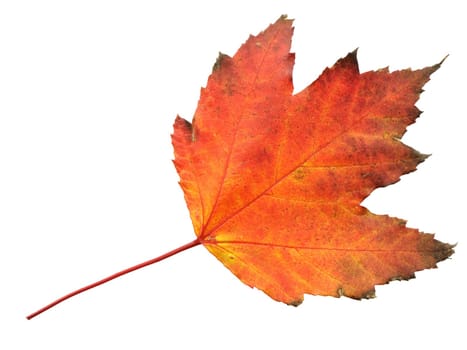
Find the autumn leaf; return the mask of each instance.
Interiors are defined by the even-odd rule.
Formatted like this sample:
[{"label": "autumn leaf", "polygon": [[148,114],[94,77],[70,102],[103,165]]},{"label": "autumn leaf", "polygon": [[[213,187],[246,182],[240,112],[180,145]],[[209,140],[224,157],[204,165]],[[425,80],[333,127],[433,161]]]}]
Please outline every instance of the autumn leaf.
[{"label": "autumn leaf", "polygon": [[175,154],[175,163],[196,235],[195,240],[162,255],[119,272],[65,295],[28,316],[28,320],[78,294],[138,269],[155,263],[198,245],[203,245],[245,284],[260,289],[274,299],[292,305],[300,305],[305,294],[340,296],[344,295],[356,299],[374,297],[375,285],[384,284],[392,280],[413,278],[415,271],[436,267],[436,263],[449,257],[454,252],[452,245],[435,240],[434,236],[407,227],[404,220],[370,212],[360,204],[373,190],[399,181],[401,175],[412,172],[427,157],[399,141],[406,129],[421,113],[415,106],[424,85],[441,64],[414,71],[409,69],[391,72],[385,69],[360,74],[355,51],[340,60],[300,93],[293,95],[292,72],[295,54],[289,53],[293,29],[292,21],[283,16],[257,36],[251,36],[233,57],[220,54],[201,96],[192,124],[177,116],[172,137]]},{"label": "autumn leaf", "polygon": [[176,166],[198,240],[237,277],[249,286],[258,288],[274,299],[292,305],[300,305],[305,294],[337,296],[344,295],[356,299],[373,297],[376,285],[396,279],[414,278],[414,272],[435,266],[453,253],[453,246],[435,240],[431,234],[425,234],[406,226],[403,220],[370,212],[360,204],[374,189],[396,183],[403,174],[413,171],[427,157],[399,141],[408,125],[414,122],[420,112],[414,105],[430,75],[439,68],[440,64],[418,70],[408,69],[389,73],[388,69],[359,73],[356,52],[350,53],[298,94],[293,95],[292,72],[295,54],[289,53],[293,31],[292,22],[284,16],[257,36],[251,36],[233,57],[220,54],[206,87],[202,91],[192,124],[178,116],[175,122],[173,138]]}]

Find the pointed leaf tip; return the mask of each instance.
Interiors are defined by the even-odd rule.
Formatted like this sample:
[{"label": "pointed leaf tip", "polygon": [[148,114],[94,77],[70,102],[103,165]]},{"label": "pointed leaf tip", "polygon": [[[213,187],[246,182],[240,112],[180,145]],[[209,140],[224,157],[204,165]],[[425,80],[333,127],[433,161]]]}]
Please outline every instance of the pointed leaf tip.
[{"label": "pointed leaf tip", "polygon": [[212,73],[213,73],[220,69],[223,63],[226,59],[230,59],[231,57],[227,55],[222,53],[223,52],[219,52],[219,54],[212,68]]}]

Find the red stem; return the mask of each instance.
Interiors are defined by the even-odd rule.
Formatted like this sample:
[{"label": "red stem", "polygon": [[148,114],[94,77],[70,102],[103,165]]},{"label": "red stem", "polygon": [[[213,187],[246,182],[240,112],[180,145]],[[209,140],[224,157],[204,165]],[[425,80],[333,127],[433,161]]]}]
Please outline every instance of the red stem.
[{"label": "red stem", "polygon": [[74,291],[56,300],[31,314],[26,317],[29,320],[35,317],[49,309],[66,300],[81,293],[96,287],[124,275],[142,268],[153,264],[186,250],[201,244],[200,240],[197,239],[189,243],[181,246],[160,256],[128,268],[81,288]]}]

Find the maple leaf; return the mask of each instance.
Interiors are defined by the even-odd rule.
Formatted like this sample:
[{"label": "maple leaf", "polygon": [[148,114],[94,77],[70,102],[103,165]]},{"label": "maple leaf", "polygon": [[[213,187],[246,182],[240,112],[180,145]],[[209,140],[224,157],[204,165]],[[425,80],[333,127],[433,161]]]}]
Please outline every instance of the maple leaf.
[{"label": "maple leaf", "polygon": [[392,280],[413,278],[415,271],[436,267],[436,263],[449,257],[454,251],[452,245],[435,240],[433,234],[425,234],[406,226],[403,220],[370,212],[359,204],[376,188],[389,185],[399,180],[400,176],[414,170],[426,157],[399,141],[408,125],[414,122],[421,112],[414,105],[430,75],[439,68],[440,64],[414,71],[409,69],[390,73],[387,68],[360,74],[355,51],[340,60],[300,93],[293,95],[292,73],[294,54],[289,53],[293,29],[292,21],[283,16],[257,36],[251,36],[233,57],[220,54],[206,87],[202,92],[192,124],[177,116],[172,137],[177,169],[197,238],[191,242],[150,260],[128,268],[69,293],[26,317],[31,319],[67,299],[126,274],[202,244],[244,283],[261,290],[274,299],[292,305],[300,305],[305,294],[347,296],[358,299],[374,296],[374,287]]},{"label": "maple leaf", "polygon": [[340,60],[300,93],[293,95],[292,71],[294,63],[294,54],[289,53],[293,30],[292,21],[283,16],[257,36],[251,36],[233,57],[220,54],[201,96],[192,124],[177,116],[172,137],[175,154],[175,164],[198,240],[245,284],[260,289],[274,299],[292,305],[300,305],[305,294],[337,296],[343,295],[358,299],[374,296],[374,286],[395,279],[410,279],[416,271],[434,267],[453,253],[453,246],[435,240],[432,236],[407,227],[402,219],[372,213],[359,204],[376,188],[389,185],[399,180],[401,175],[412,171],[427,157],[399,141],[408,125],[414,122],[420,112],[414,105],[430,75],[439,68],[440,64],[418,70],[408,69],[389,73],[388,69],[359,73],[355,51]]}]

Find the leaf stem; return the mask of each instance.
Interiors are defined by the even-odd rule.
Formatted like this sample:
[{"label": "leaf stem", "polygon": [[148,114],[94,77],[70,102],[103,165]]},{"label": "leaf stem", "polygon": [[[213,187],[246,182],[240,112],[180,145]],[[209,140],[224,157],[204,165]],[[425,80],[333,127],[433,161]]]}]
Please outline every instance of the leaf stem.
[{"label": "leaf stem", "polygon": [[201,242],[199,239],[195,239],[195,240],[170,251],[162,255],[157,257],[133,266],[116,273],[74,291],[59,298],[51,303],[32,313],[26,317],[29,320],[35,317],[60,303],[68,299],[81,293],[106,283],[112,280],[122,276],[129,273],[153,264],[172,256],[201,244]]}]

